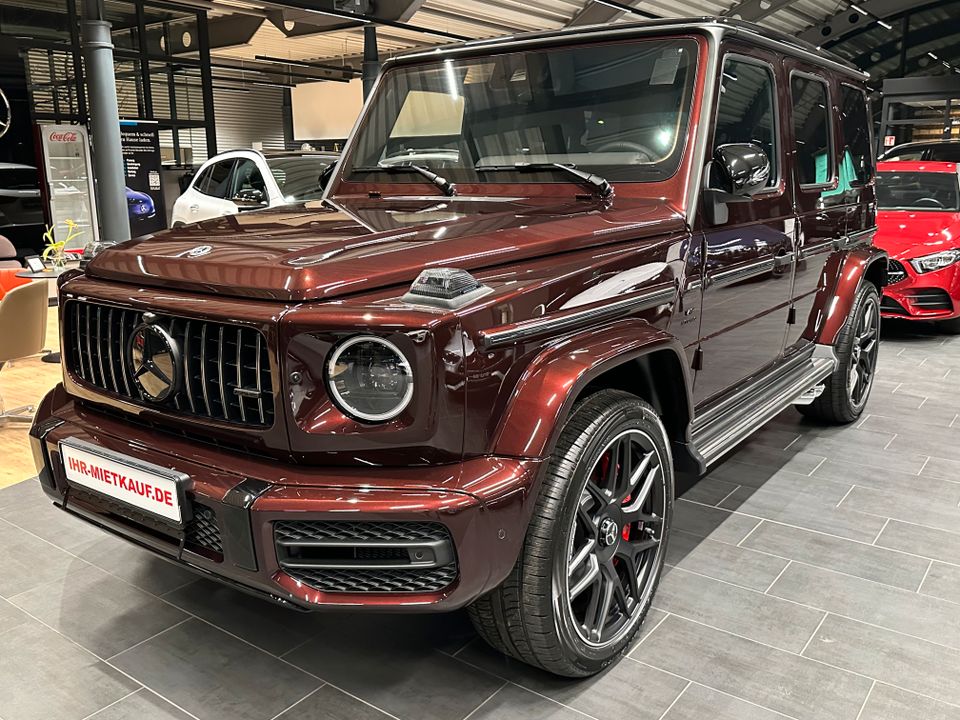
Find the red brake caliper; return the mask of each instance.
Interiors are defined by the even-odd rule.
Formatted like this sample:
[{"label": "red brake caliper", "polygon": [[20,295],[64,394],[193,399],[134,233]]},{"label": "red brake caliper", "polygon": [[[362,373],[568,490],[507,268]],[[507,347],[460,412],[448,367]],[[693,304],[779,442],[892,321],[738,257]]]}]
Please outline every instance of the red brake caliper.
[{"label": "red brake caliper", "polygon": [[[631,527],[630,523],[626,523],[623,527],[621,533],[623,540],[629,542],[630,538],[630,531]],[[623,507],[624,506],[628,505],[633,495],[628,494],[624,499],[622,503]]]}]

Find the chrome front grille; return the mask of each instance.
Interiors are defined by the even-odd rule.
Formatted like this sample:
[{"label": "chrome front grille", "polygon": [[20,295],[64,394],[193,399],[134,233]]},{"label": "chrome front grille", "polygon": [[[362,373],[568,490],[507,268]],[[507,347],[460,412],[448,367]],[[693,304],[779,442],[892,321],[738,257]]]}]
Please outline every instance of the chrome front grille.
[{"label": "chrome front grille", "polygon": [[254,427],[268,427],[274,422],[274,400],[272,378],[266,342],[262,334],[255,328],[170,316],[158,315],[153,322],[168,332],[179,348],[182,381],[174,393],[161,402],[151,402],[144,396],[133,377],[127,350],[131,335],[143,321],[144,312],[84,301],[69,301],[64,310],[65,361],[73,374],[88,384],[144,406],[172,409],[188,415]]}]

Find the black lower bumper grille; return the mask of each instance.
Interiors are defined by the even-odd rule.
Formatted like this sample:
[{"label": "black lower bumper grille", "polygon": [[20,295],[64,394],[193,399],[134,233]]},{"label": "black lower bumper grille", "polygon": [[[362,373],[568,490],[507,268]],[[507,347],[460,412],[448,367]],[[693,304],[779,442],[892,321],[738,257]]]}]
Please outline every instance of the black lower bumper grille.
[{"label": "black lower bumper grille", "polygon": [[424,570],[413,570],[383,569],[374,571],[370,570],[342,570],[326,569],[322,570],[298,569],[284,569],[290,576],[308,586],[327,593],[426,593],[439,591],[450,585],[456,579],[457,571],[455,564],[443,567]]},{"label": "black lower bumper grille", "polygon": [[881,302],[881,311],[889,314],[908,315],[908,311],[895,300],[892,298],[884,296]]},{"label": "black lower bumper grille", "polygon": [[209,551],[222,558],[223,548],[220,529],[216,520],[216,515],[212,509],[198,503],[193,504],[193,518],[187,525],[185,529],[185,546],[189,548],[199,548]]},{"label": "black lower bumper grille", "polygon": [[280,566],[285,573],[307,586],[328,593],[427,593],[441,591],[455,581],[458,571],[453,542],[446,527],[440,523],[422,522],[343,522],[294,520],[274,523],[274,537]]},{"label": "black lower bumper grille", "polygon": [[953,305],[950,296],[946,291],[938,288],[929,288],[913,291],[909,297],[909,302],[912,307],[924,310],[937,310],[952,311]]}]

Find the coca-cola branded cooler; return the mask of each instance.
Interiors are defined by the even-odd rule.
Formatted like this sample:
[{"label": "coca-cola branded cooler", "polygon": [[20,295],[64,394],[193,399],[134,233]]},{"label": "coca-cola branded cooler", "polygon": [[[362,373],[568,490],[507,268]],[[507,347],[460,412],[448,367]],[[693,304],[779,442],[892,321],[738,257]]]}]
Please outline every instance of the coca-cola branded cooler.
[{"label": "coca-cola branded cooler", "polygon": [[[98,240],[98,228],[88,134],[86,128],[80,125],[37,124],[41,150],[42,190],[48,204],[49,223],[53,226],[56,240],[64,240],[71,234],[75,237],[67,244],[67,249],[82,249],[87,242]],[[71,232],[71,224],[77,227]]]}]

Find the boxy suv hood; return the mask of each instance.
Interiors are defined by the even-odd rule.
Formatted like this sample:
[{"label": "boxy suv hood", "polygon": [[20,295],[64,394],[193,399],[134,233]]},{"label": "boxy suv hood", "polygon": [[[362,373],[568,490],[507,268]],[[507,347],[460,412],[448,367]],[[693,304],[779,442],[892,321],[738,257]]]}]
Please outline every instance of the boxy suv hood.
[{"label": "boxy suv hood", "polygon": [[437,198],[402,200],[375,199],[337,203],[336,207],[318,202],[229,216],[132,240],[99,254],[86,269],[91,277],[231,296],[291,301],[325,299],[412,282],[423,268],[449,266],[475,270],[595,245],[677,231],[684,227],[684,217],[666,202],[658,199],[617,199],[610,208],[601,200],[538,201]]}]

